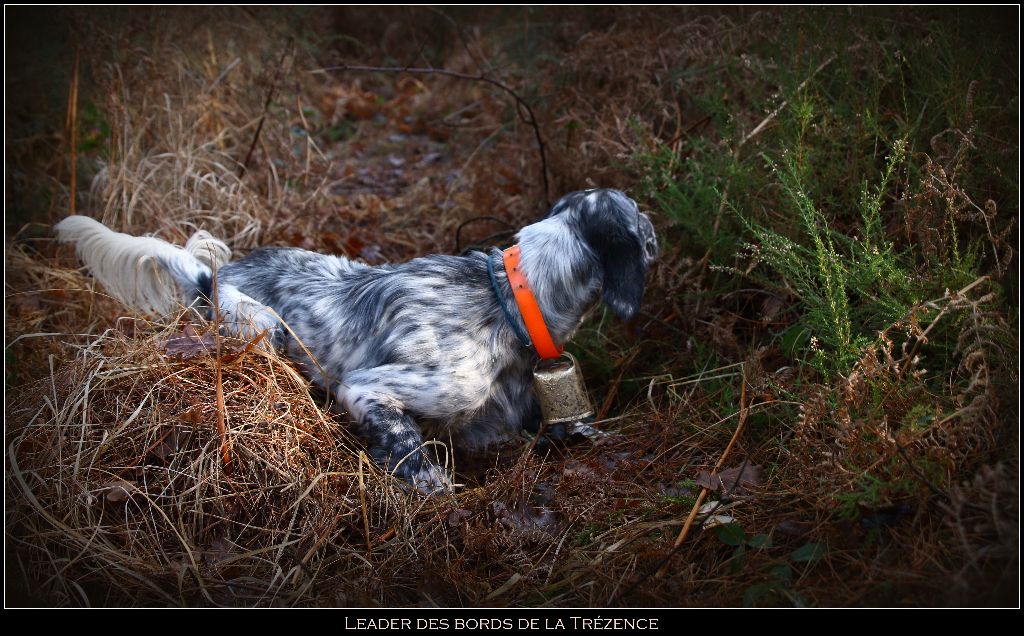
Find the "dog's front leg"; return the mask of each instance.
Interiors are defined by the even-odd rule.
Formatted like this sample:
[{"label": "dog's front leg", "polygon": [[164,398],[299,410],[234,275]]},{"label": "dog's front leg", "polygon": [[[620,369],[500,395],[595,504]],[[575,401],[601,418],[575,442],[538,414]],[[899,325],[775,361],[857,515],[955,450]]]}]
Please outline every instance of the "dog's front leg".
[{"label": "dog's front leg", "polygon": [[338,397],[358,423],[360,434],[367,439],[371,457],[390,472],[414,485],[418,489],[427,494],[451,487],[451,483],[444,471],[429,456],[420,430],[413,419],[406,413],[404,403],[392,394],[381,390],[379,383],[373,382],[364,371],[349,379],[336,390]]},{"label": "dog's front leg", "polygon": [[229,284],[218,284],[218,304],[220,309],[219,316],[223,331],[228,335],[251,340],[262,333],[266,334],[261,347],[269,349],[281,332],[281,325],[279,317],[273,309],[257,301],[239,290],[236,286]]}]

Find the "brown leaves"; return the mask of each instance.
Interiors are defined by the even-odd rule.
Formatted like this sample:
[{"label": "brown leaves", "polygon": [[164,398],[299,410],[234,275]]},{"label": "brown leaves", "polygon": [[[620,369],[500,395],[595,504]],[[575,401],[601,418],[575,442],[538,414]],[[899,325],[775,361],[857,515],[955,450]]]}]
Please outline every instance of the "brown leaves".
[{"label": "brown leaves", "polygon": [[126,502],[137,490],[136,486],[124,480],[113,480],[101,486],[101,490],[105,493],[105,498],[107,502],[116,504]]},{"label": "brown leaves", "polygon": [[189,359],[201,356],[214,355],[217,350],[217,337],[213,332],[200,333],[193,325],[186,325],[182,333],[168,338],[164,344],[164,351],[173,358]]},{"label": "brown leaves", "polygon": [[532,535],[538,532],[545,534],[555,534],[560,526],[558,515],[550,509],[544,506],[532,506],[525,502],[519,502],[512,506],[496,500],[492,505],[492,510],[497,524],[506,528],[516,534]]},{"label": "brown leaves", "polygon": [[451,511],[448,517],[448,523],[453,527],[459,527],[471,517],[473,513],[465,509],[459,508]]},{"label": "brown leaves", "polygon": [[326,121],[335,121],[346,117],[356,120],[371,119],[381,111],[382,107],[377,95],[372,92],[365,91],[356,86],[337,84],[323,90],[317,100],[317,106],[321,114]]},{"label": "brown leaves", "polygon": [[758,465],[742,464],[742,465],[727,469],[715,474],[711,474],[707,471],[702,471],[695,480],[698,485],[711,490],[719,491],[732,495],[739,495],[748,494],[750,489],[756,488],[762,484],[762,467]]},{"label": "brown leaves", "polygon": [[[182,332],[166,339],[163,344],[163,349],[170,357],[185,360],[208,356],[216,356],[218,352],[218,337],[214,331],[199,332],[193,325],[186,325]],[[250,351],[265,339],[266,331],[249,341],[245,341],[232,338],[220,338],[220,357],[222,362],[233,362],[242,355]]]}]

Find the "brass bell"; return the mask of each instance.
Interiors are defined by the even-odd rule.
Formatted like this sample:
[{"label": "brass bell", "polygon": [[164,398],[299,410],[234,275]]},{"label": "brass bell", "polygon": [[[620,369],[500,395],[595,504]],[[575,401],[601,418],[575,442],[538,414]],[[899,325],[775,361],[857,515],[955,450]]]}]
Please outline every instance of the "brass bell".
[{"label": "brass bell", "polygon": [[564,352],[560,357],[539,360],[533,370],[535,392],[541,407],[543,426],[548,427],[561,424],[572,430],[586,418],[592,418],[594,411],[578,363],[571,354]]}]

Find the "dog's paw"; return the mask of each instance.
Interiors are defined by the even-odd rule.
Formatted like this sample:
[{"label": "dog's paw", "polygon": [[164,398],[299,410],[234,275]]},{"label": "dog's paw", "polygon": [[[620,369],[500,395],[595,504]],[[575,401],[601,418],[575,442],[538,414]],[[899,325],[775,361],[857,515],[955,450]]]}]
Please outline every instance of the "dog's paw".
[{"label": "dog's paw", "polygon": [[443,469],[435,464],[428,462],[423,462],[419,470],[409,476],[409,480],[421,494],[430,495],[450,491],[454,489],[454,484]]},{"label": "dog's paw", "polygon": [[443,468],[423,457],[411,457],[407,460],[393,469],[392,474],[405,482],[409,489],[415,488],[420,494],[431,495],[453,490],[454,484]]}]

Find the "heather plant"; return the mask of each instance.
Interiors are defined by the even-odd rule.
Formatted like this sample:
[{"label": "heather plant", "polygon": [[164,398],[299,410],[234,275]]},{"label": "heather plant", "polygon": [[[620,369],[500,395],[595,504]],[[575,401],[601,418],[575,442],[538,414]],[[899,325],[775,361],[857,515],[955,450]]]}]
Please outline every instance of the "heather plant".
[{"label": "heather plant", "polygon": [[897,168],[905,159],[905,142],[899,140],[893,149],[879,182],[873,189],[863,186],[859,205],[863,224],[854,238],[835,230],[808,195],[801,169],[793,153],[783,154],[781,167],[770,159],[766,161],[785,195],[784,202],[799,220],[799,236],[794,238],[745,218],[746,227],[755,241],[745,246],[755,264],[763,263],[769,271],[754,277],[759,281],[794,295],[802,305],[801,317],[795,327],[811,348],[810,360],[823,375],[848,371],[877,332],[903,318],[917,300],[908,284],[914,277],[881,231],[880,210],[883,198]]}]

